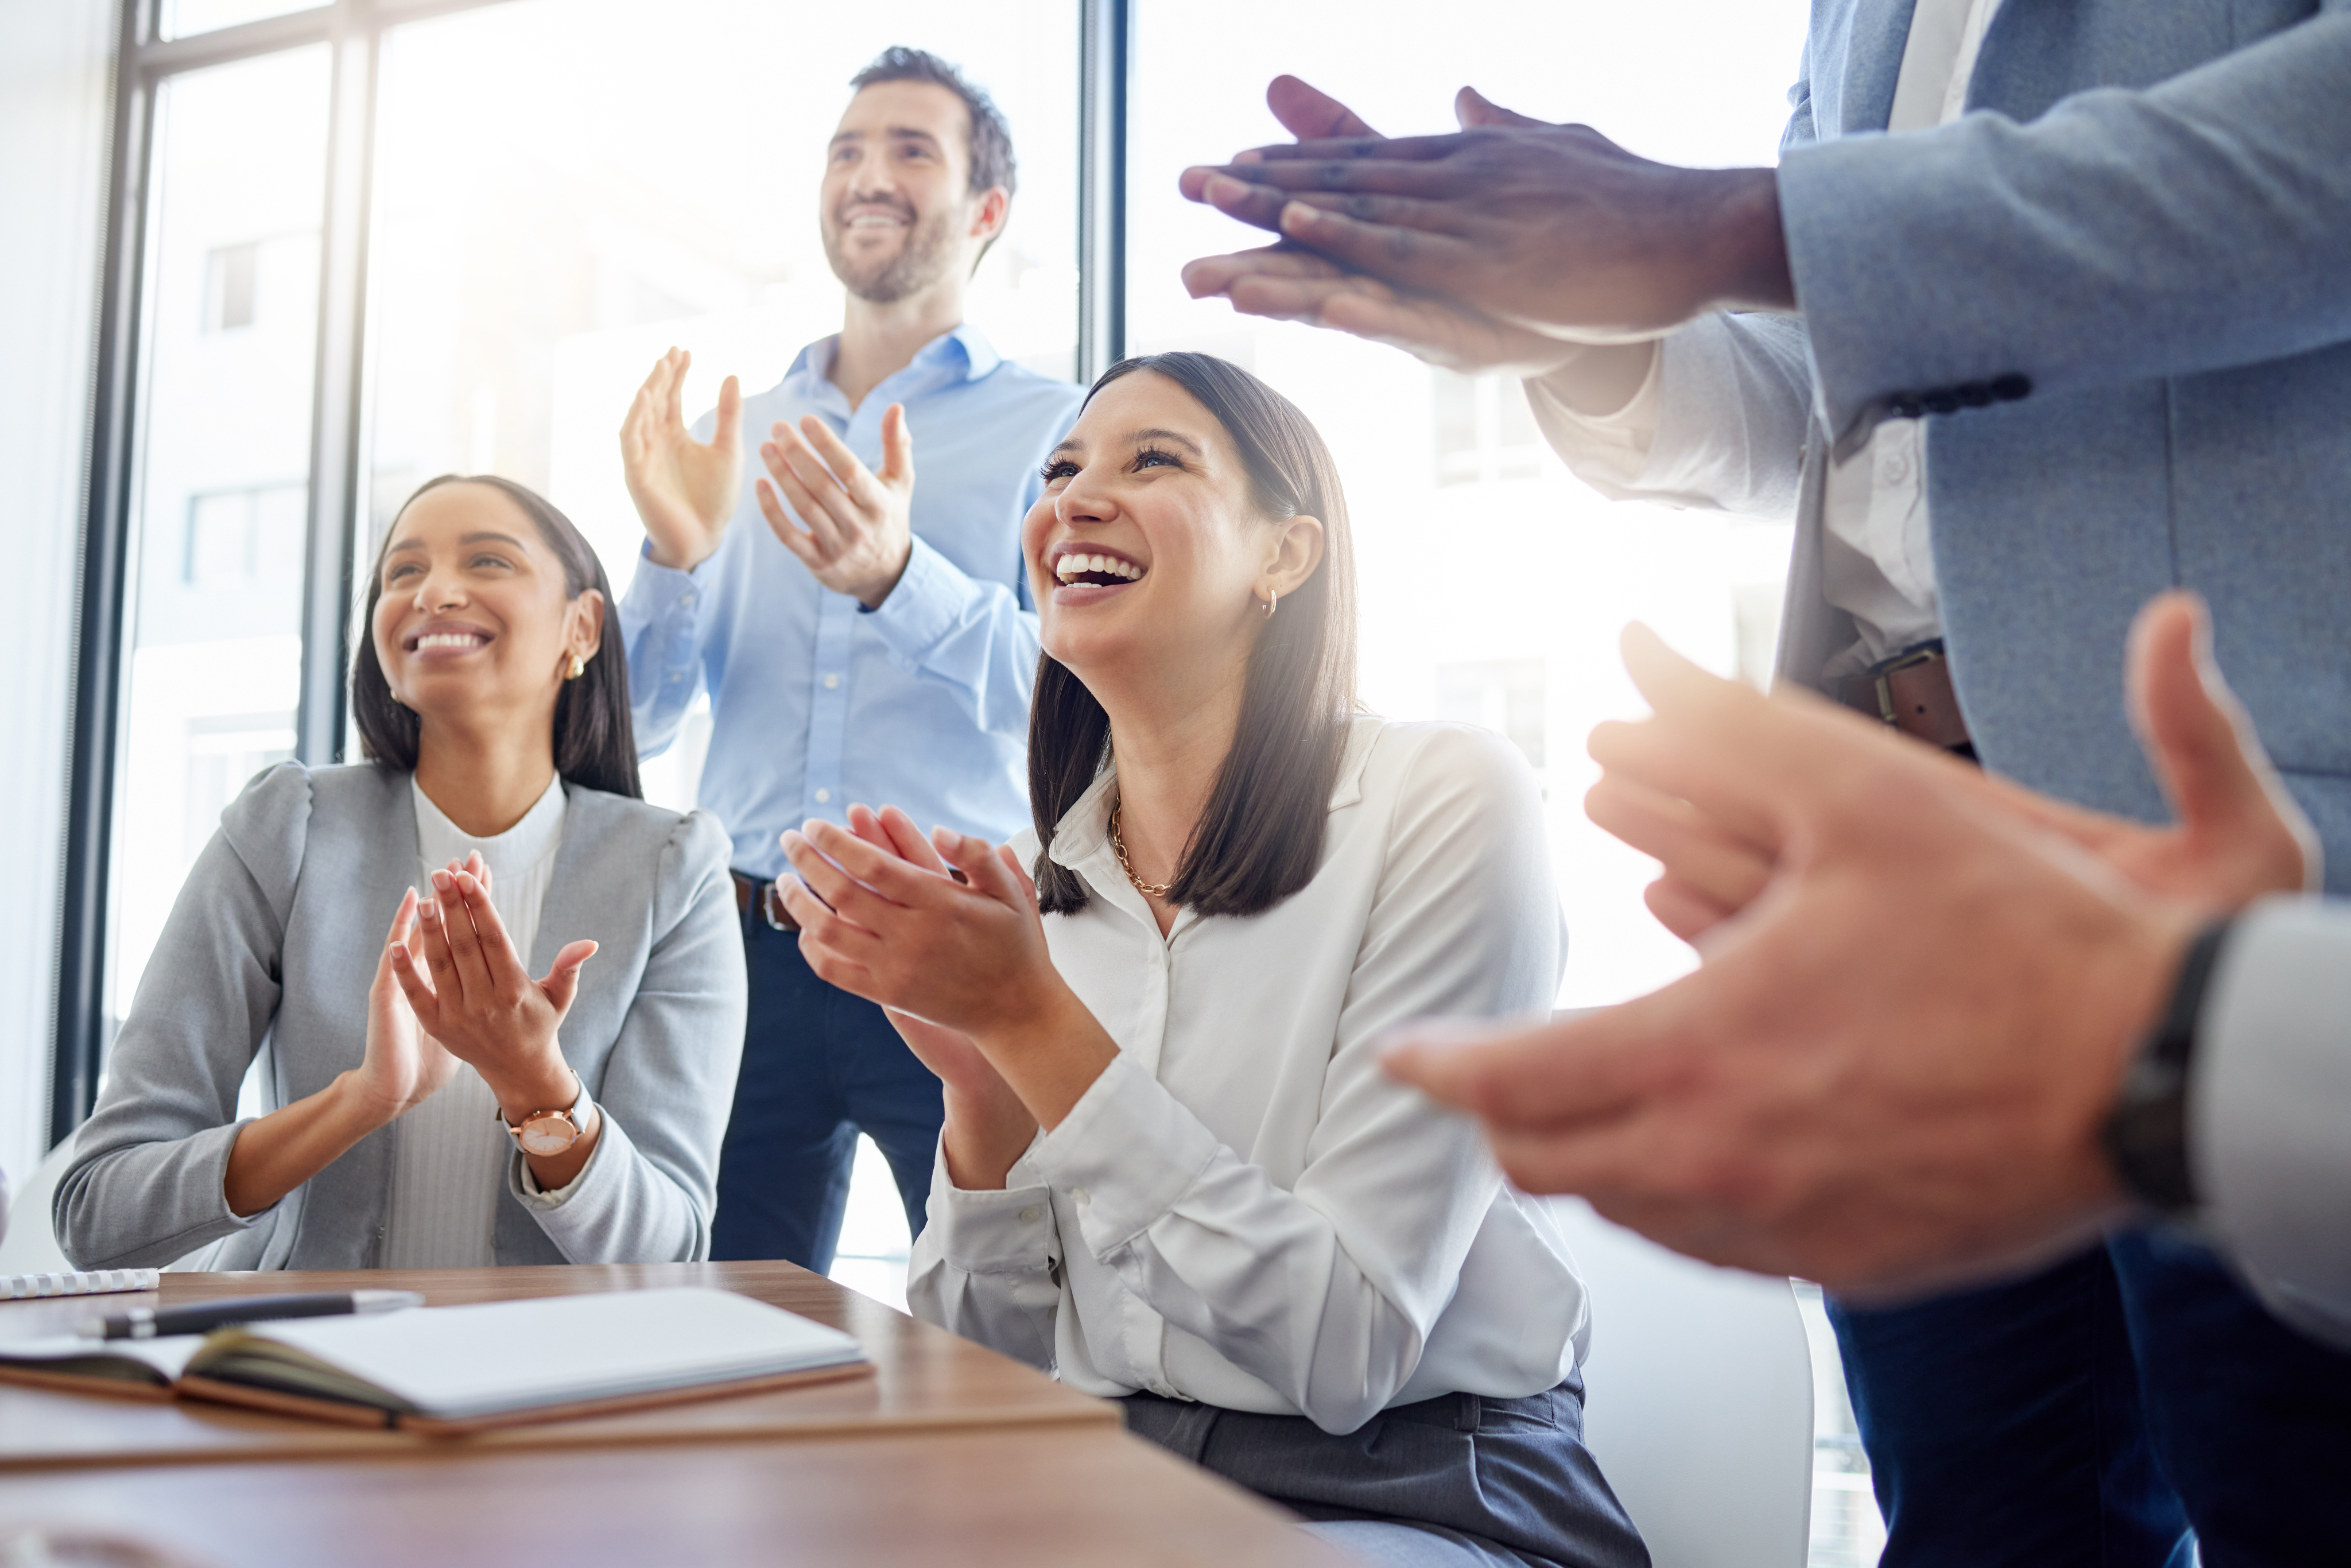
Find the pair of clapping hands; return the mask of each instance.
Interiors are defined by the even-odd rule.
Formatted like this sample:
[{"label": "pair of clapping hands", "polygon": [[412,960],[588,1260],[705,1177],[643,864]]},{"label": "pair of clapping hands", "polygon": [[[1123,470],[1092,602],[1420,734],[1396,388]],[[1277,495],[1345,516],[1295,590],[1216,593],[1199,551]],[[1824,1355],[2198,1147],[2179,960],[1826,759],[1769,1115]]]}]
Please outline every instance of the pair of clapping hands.
[{"label": "pair of clapping hands", "polygon": [[559,951],[546,978],[533,981],[491,901],[491,875],[477,852],[433,874],[431,897],[409,888],[396,913],[370,991],[367,1040],[359,1085],[388,1122],[427,1099],[448,1082],[460,1060],[473,1065],[505,1105],[534,1109],[569,1103],[578,1090],[557,1044],[559,1026],[577,993],[580,969],[598,949],[595,941],[573,941]]},{"label": "pair of clapping hands", "polygon": [[1282,237],[1275,246],[1190,263],[1183,277],[1195,297],[1224,295],[1240,312],[1301,321],[1384,342],[1459,371],[1544,374],[1597,346],[1652,339],[1710,308],[1792,308],[1793,298],[1771,170],[1687,170],[1637,158],[1586,126],[1547,124],[1498,107],[1466,87],[1456,99],[1459,133],[1384,139],[1342,103],[1286,75],[1269,87],[1269,108],[1300,141],[1245,151],[1229,162],[1185,171],[1182,193]]},{"label": "pair of clapping hands", "polygon": [[[794,425],[778,420],[759,451],[769,476],[756,483],[757,500],[772,531],[823,586],[877,609],[903,575],[912,549],[913,442],[903,404],[892,403],[882,421],[883,464],[879,475],[868,470],[824,422],[811,413]],[[721,385],[712,441],[694,440],[683,415],[682,387],[692,356],[674,348],[659,361],[633,400],[621,432],[625,482],[646,528],[657,564],[689,571],[714,552],[737,506],[742,472],[742,401],[738,379],[729,375]]]},{"label": "pair of clapping hands", "polygon": [[2212,663],[2201,601],[2171,591],[2141,611],[2127,655],[2131,716],[2178,821],[2157,827],[2069,807],[2000,779],[1806,692],[1766,696],[1701,671],[1636,626],[1625,638],[1625,659],[1655,716],[1597,728],[1589,747],[1604,772],[1586,800],[1593,821],[1662,863],[1649,907],[1701,953],[1699,971],[1635,1001],[1565,1022],[1471,1040],[1425,1030],[1391,1051],[1389,1071],[1483,1120],[1505,1171],[1528,1190],[1583,1194],[1604,1214],[1697,1257],[1855,1290],[1907,1292],[2025,1265],[2084,1239],[2129,1211],[2098,1135],[2134,1052],[2164,1008],[2185,951],[2203,925],[2258,897],[2316,885],[2317,844]]}]

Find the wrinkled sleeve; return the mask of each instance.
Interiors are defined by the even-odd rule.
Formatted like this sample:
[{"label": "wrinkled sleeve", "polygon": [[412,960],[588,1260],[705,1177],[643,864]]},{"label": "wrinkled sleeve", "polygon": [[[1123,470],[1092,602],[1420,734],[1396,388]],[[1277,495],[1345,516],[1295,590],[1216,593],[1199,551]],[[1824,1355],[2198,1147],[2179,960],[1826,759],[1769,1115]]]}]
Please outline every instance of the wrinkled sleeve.
[{"label": "wrinkled sleeve", "polygon": [[276,1207],[242,1218],[230,1210],[224,1193],[227,1162],[242,1126],[235,1109],[243,1078],[274,1022],[281,994],[283,936],[308,829],[311,783],[300,766],[284,763],[257,777],[228,808],[181,889],[108,1058],[105,1088],[95,1111],[76,1134],[76,1154],[53,1194],[53,1219],[62,1249],[78,1268],[159,1267],[265,1219]]},{"label": "wrinkled sleeve", "polygon": [[1055,1322],[1060,1302],[1061,1245],[1049,1189],[1026,1155],[1010,1169],[1003,1190],[975,1191],[955,1187],[948,1175],[943,1149],[936,1155],[925,1227],[912,1247],[907,1291],[909,1308],[920,1318],[1045,1370],[1053,1367]]},{"label": "wrinkled sleeve", "polygon": [[1040,643],[1038,618],[1029,600],[1024,571],[1018,592],[1000,582],[972,578],[917,535],[901,580],[867,619],[894,659],[911,674],[948,689],[981,732],[1025,739]]},{"label": "wrinkled sleeve", "polygon": [[1549,867],[1539,789],[1524,762],[1508,742],[1477,730],[1448,727],[1431,730],[1395,799],[1382,880],[1359,944],[1306,1166],[1288,1190],[1228,1148],[1155,1080],[1121,1055],[1027,1157],[1048,1186],[1072,1197],[1082,1233],[1063,1242],[1085,1247],[1155,1311],[1277,1391],[1327,1432],[1352,1432],[1389,1403],[1417,1367],[1430,1328],[1452,1299],[1462,1264],[1501,1179],[1475,1126],[1382,1073],[1377,1041],[1393,1026],[1427,1015],[1544,1017],[1557,991],[1564,935]]},{"label": "wrinkled sleeve", "polygon": [[628,670],[633,734],[642,758],[658,757],[670,745],[702,686],[702,664],[712,621],[715,593],[726,548],[723,545],[688,573],[660,565],[642,553],[633,578],[619,609]]},{"label": "wrinkled sleeve", "polygon": [[2266,900],[2240,918],[2226,942],[2205,1000],[2189,1094],[2189,1150],[2208,1236],[2233,1258],[2258,1294],[2280,1316],[2314,1336],[2351,1349],[2351,905],[2309,899]]},{"label": "wrinkled sleeve", "polygon": [[719,1151],[732,1102],[747,1015],[747,979],[724,831],[711,814],[697,810],[685,816],[662,854],[654,916],[659,930],[623,1023],[591,1092],[602,1114],[602,1130],[587,1166],[559,1196],[534,1193],[523,1184],[521,1154],[509,1155],[507,1186],[570,1261],[578,1263],[697,1261],[708,1258]]}]

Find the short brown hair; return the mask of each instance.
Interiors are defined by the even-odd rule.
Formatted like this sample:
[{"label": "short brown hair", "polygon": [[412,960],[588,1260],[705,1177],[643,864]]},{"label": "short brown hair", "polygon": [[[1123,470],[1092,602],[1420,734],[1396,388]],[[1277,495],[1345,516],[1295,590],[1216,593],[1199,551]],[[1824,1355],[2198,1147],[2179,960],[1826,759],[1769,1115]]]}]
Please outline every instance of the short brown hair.
[{"label": "short brown hair", "polygon": [[955,66],[926,51],[904,46],[892,46],[850,79],[853,90],[885,82],[916,81],[943,87],[959,98],[967,112],[968,190],[977,195],[1000,184],[1009,195],[1017,191],[1017,168],[1008,124],[988,94],[967,81]]}]

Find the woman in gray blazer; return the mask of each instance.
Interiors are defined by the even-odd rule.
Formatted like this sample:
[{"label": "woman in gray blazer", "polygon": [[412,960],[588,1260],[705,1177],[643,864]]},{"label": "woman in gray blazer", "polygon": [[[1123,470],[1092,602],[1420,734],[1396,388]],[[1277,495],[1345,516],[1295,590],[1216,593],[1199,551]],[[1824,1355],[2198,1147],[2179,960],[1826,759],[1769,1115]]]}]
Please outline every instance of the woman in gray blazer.
[{"label": "woman in gray blazer", "polygon": [[[82,1268],[164,1265],[209,1247],[208,1267],[259,1270],[700,1260],[708,1250],[717,1160],[740,1053],[747,989],[723,829],[711,816],[655,809],[640,798],[621,640],[601,565],[569,521],[536,494],[500,479],[450,477],[425,485],[395,518],[366,591],[366,637],[353,658],[352,701],[369,763],[352,767],[278,766],[257,777],[228,809],[178,898],[110,1056],[106,1087],[54,1198],[63,1249]],[[242,1119],[237,1101],[250,1071],[269,1112]]]}]

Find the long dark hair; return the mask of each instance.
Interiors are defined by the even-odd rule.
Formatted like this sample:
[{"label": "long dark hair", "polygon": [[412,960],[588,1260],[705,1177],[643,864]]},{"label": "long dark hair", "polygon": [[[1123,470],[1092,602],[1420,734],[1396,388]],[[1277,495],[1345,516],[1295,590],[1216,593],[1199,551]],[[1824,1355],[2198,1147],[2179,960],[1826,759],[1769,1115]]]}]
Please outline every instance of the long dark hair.
[{"label": "long dark hair", "polygon": [[[1236,734],[1166,896],[1206,915],[1260,914],[1308,884],[1319,866],[1332,791],[1355,698],[1355,583],[1351,536],[1341,483],[1328,448],[1302,411],[1247,371],[1212,355],[1171,352],[1124,360],[1105,371],[1089,392],[1088,402],[1120,378],[1147,370],[1175,382],[1220,423],[1241,456],[1257,508],[1270,521],[1306,514],[1323,523],[1323,559],[1265,626],[1249,660]],[[1100,774],[1111,739],[1108,715],[1091,691],[1066,667],[1048,654],[1041,657],[1032,708],[1029,762],[1033,820],[1041,846],[1033,873],[1045,913],[1074,913],[1088,902],[1083,882],[1048,855],[1057,824]]]},{"label": "long dark hair", "polygon": [[[592,588],[601,595],[605,607],[600,649],[580,677],[564,682],[554,712],[554,760],[557,772],[569,783],[637,799],[643,799],[632,723],[623,640],[619,623],[616,601],[600,559],[576,527],[553,505],[526,486],[497,476],[445,475],[426,481],[402,504],[401,514],[425,492],[459,482],[490,486],[505,494],[528,516],[563,569],[568,601]],[[352,660],[350,693],[364,756],[386,768],[411,772],[417,764],[421,719],[393,697],[374,647],[371,626],[381,594],[381,562],[397,528],[396,512],[371,572]]]}]

